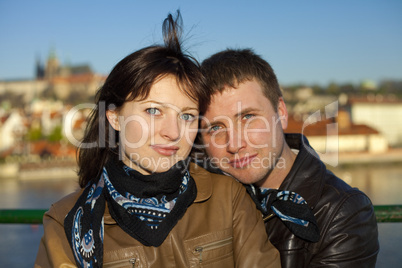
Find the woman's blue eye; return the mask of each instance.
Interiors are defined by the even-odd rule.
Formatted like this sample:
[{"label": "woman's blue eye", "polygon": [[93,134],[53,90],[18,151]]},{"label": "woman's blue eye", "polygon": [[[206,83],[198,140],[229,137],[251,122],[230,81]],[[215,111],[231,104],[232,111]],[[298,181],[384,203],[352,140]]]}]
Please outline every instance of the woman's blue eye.
[{"label": "woman's blue eye", "polygon": [[186,121],[191,121],[195,119],[195,116],[191,114],[183,114],[179,117],[182,117],[180,118]]},{"label": "woman's blue eye", "polygon": [[160,111],[156,108],[149,108],[145,110],[147,111],[146,112],[152,115],[160,115]]}]

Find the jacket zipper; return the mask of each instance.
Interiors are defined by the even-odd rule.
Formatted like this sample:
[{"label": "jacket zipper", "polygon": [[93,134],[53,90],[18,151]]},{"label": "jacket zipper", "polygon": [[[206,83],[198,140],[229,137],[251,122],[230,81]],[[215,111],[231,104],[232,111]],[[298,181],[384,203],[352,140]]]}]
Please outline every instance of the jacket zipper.
[{"label": "jacket zipper", "polygon": [[263,215],[263,221],[266,222],[273,218],[275,215],[276,214],[272,213],[264,217]]},{"label": "jacket zipper", "polygon": [[137,259],[136,258],[132,258],[128,261],[132,264],[132,268],[135,268],[135,266]]},{"label": "jacket zipper", "polygon": [[200,246],[195,247],[194,252],[196,254],[198,254],[199,262],[201,265],[202,261],[202,253],[205,251],[207,251],[219,248],[232,243],[233,236],[219,241],[214,242]]},{"label": "jacket zipper", "polygon": [[139,263],[139,259],[137,258],[132,258],[128,260],[120,260],[112,262],[107,263],[102,266],[106,268],[109,267],[119,267],[123,266],[128,262],[132,264],[132,268],[135,268],[137,263],[138,265]]}]

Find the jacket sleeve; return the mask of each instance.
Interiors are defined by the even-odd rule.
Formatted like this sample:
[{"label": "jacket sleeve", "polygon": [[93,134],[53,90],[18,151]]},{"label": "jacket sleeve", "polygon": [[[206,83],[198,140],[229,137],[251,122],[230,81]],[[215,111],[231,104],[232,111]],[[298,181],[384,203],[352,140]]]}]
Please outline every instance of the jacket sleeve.
[{"label": "jacket sleeve", "polygon": [[377,222],[372,204],[368,197],[359,191],[353,193],[343,202],[336,208],[332,214],[327,216],[334,218],[328,221],[330,223],[320,232],[324,238],[320,247],[321,249],[317,255],[313,257],[309,267],[363,267],[375,267],[376,260],[379,248]]},{"label": "jacket sleeve", "polygon": [[257,210],[256,206],[242,185],[233,180],[232,188],[233,198],[233,226],[235,266],[238,267],[265,267],[269,268],[277,267],[281,267],[279,253],[275,247],[270,243],[266,233],[264,224],[262,220],[261,213]]},{"label": "jacket sleeve", "polygon": [[69,244],[66,237],[63,224],[64,220],[64,215],[57,216],[57,212],[54,206],[52,206],[45,214],[43,218],[43,222],[44,234],[41,239],[35,263],[35,268],[44,267],[76,267],[75,261]]}]

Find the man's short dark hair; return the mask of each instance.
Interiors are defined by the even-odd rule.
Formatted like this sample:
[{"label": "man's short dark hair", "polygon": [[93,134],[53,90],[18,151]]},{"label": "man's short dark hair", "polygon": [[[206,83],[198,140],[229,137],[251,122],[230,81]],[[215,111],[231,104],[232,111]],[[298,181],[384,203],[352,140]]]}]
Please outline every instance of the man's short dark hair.
[{"label": "man's short dark hair", "polygon": [[282,93],[274,71],[268,62],[266,61],[260,56],[256,54],[250,49],[228,49],[217,53],[204,60],[202,64],[202,71],[206,77],[209,89],[212,91],[211,94],[224,91],[225,87],[231,87],[236,88],[241,83],[247,81],[255,80],[260,83],[264,94],[270,101],[276,112],[279,99],[282,95]]}]

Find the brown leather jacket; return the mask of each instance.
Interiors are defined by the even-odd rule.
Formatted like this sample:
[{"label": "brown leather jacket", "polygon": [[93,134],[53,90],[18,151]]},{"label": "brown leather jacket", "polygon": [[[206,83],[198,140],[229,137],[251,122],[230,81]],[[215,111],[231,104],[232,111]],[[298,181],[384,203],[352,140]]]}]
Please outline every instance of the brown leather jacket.
[{"label": "brown leather jacket", "polygon": [[377,224],[372,204],[370,200],[363,192],[351,187],[328,170],[309,145],[307,139],[299,134],[286,134],[286,140],[290,148],[299,150],[298,155],[289,173],[281,185],[279,189],[293,191],[301,195],[312,209],[317,221],[320,231],[321,239],[316,243],[311,243],[297,237],[277,218],[273,218],[266,223],[266,229],[270,240],[280,251],[282,266],[291,268],[300,267],[350,267],[354,268],[375,267],[376,259],[379,249]]},{"label": "brown leather jacket", "polygon": [[[197,195],[196,199],[159,248],[145,246],[124,232],[111,217],[106,207],[104,218],[104,267],[248,267],[280,267],[280,258],[278,252],[270,243],[267,237],[261,215],[246,192],[243,186],[231,178],[211,173],[191,163],[190,172],[197,185]],[[71,194],[54,204],[44,216],[44,235],[41,240],[37,257],[34,267],[75,267],[75,261],[64,231],[63,223],[66,215],[75,203],[83,190]]]}]

